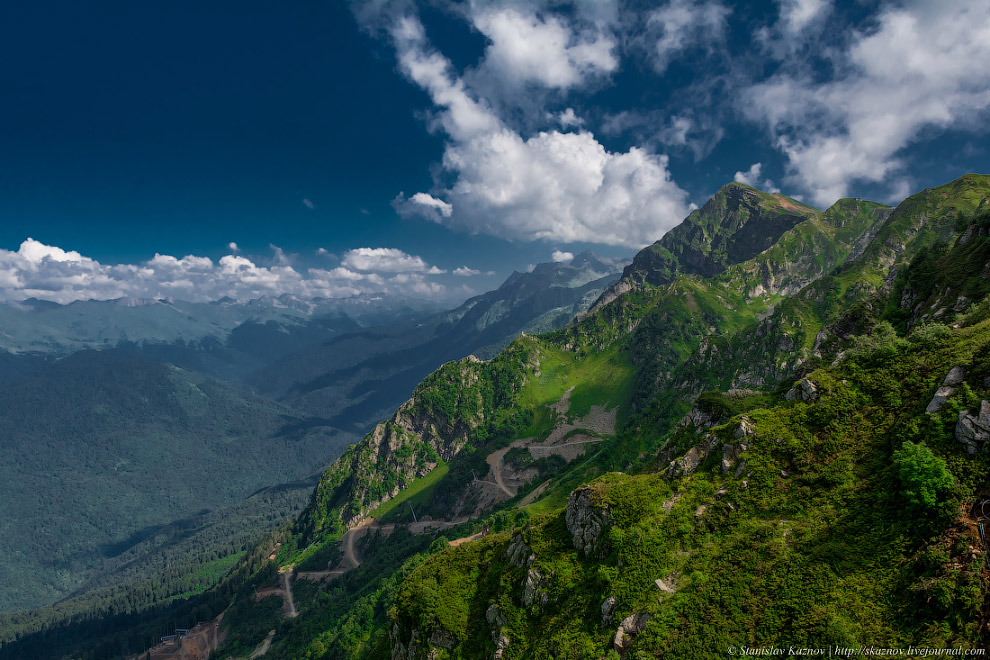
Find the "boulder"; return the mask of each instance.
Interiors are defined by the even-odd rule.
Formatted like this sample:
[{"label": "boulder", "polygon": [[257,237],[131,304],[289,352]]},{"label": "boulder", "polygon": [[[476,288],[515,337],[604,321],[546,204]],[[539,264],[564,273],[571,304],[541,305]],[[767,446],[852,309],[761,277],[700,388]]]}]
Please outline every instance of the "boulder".
[{"label": "boulder", "polygon": [[663,579],[656,579],[655,584],[656,588],[660,591],[667,594],[673,594],[677,592],[676,585]]},{"label": "boulder", "polygon": [[651,618],[649,614],[645,612],[641,612],[630,615],[624,619],[617,629],[613,643],[613,647],[618,653],[623,654],[628,650],[634,640],[636,635],[643,630]]},{"label": "boulder", "polygon": [[739,464],[736,470],[733,475],[737,479],[746,471],[747,465],[746,461],[742,460]]},{"label": "boulder", "polygon": [[974,415],[966,411],[961,411],[954,432],[955,437],[966,449],[968,453],[975,454],[982,449],[990,439],[990,402],[983,400],[978,414]]},{"label": "boulder", "polygon": [[931,401],[926,408],[926,412],[930,414],[938,413],[945,404],[948,398],[952,396],[956,391],[956,387],[946,386],[940,386],[936,392]]},{"label": "boulder", "polygon": [[962,367],[956,366],[951,369],[943,381],[943,385],[946,386],[955,387],[961,385],[965,377],[965,371]]}]

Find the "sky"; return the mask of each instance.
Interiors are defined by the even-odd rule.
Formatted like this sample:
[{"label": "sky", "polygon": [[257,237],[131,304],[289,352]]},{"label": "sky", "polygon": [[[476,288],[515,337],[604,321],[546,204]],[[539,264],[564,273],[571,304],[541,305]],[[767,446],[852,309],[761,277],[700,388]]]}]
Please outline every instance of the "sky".
[{"label": "sky", "polygon": [[604,256],[629,256],[661,236],[730,180],[787,194],[823,209],[843,196],[893,202],[971,171],[989,173],[990,3],[787,0],[760,3],[672,0],[665,2],[439,2],[298,0],[287,3],[33,0],[0,5],[0,300],[169,297],[192,300],[284,294],[337,297],[380,292],[452,303],[493,288],[513,271],[590,249]]}]

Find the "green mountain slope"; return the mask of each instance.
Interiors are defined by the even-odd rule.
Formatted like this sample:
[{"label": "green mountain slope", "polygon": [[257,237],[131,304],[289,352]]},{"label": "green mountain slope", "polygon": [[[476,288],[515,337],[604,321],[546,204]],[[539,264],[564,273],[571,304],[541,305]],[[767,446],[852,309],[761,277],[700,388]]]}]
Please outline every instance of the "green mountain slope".
[{"label": "green mountain slope", "polygon": [[[599,611],[613,588],[608,585],[617,578],[615,607],[657,600],[656,578],[686,585],[697,582],[701,594],[691,607],[710,609],[711,590],[700,588],[707,575],[737,574],[740,587],[753,584],[753,575],[730,571],[724,562],[735,561],[733,553],[705,553],[713,528],[723,527],[722,518],[703,524],[706,508],[732,497],[731,507],[719,506],[717,515],[737,518],[744,529],[727,537],[759,554],[760,543],[777,543],[751,524],[752,515],[793,514],[792,506],[806,513],[814,505],[836,507],[836,487],[803,502],[804,489],[795,494],[771,485],[773,473],[792,475],[797,456],[805,466],[825,459],[852,427],[835,421],[855,415],[864,437],[838,452],[844,458],[824,482],[834,487],[853,479],[866,498],[875,488],[867,469],[878,472],[876,479],[887,479],[874,460],[881,446],[890,454],[899,408],[888,408],[876,382],[896,384],[900,391],[896,399],[907,415],[931,394],[929,382],[949,361],[968,362],[986,339],[985,331],[958,340],[959,353],[939,353],[933,364],[910,360],[911,352],[903,348],[892,365],[874,364],[864,357],[862,366],[878,370],[858,386],[868,393],[841,391],[834,408],[814,421],[801,414],[790,420],[780,411],[758,414],[769,402],[764,394],[743,394],[721,407],[755,406],[745,431],[760,437],[759,419],[769,426],[768,434],[790,432],[797,453],[782,463],[776,453],[778,438],[768,440],[767,454],[754,460],[766,471],[754,471],[761,488],[722,478],[721,456],[730,456],[733,475],[744,452],[736,456],[730,442],[740,425],[738,420],[704,437],[705,441],[693,448],[684,426],[673,426],[688,401],[699,385],[728,380],[749,362],[771,360],[780,368],[776,383],[802,364],[781,359],[812,347],[811,342],[764,345],[762,355],[752,349],[754,333],[774,320],[801,329],[805,319],[787,312],[785,302],[805,296],[818,280],[846,277],[855,293],[817,310],[825,320],[836,318],[844,303],[884,297],[884,286],[869,288],[872,270],[886,258],[888,266],[911,257],[929,236],[952,235],[961,214],[972,211],[990,191],[985,178],[926,192],[923,209],[914,197],[892,212],[880,205],[850,199],[794,224],[779,236],[774,247],[709,279],[685,274],[660,287],[634,288],[568,329],[537,338],[525,337],[491,363],[462,362],[446,365],[418,389],[402,414],[371,434],[375,442],[357,446],[369,459],[338,465],[325,474],[303,519],[303,540],[313,540],[320,521],[344,526],[329,529],[332,535],[361,519],[384,501],[446,461],[448,471],[431,497],[436,500],[446,481],[451,489],[466,489],[470,485],[452,480],[460,454],[490,451],[514,438],[541,435],[558,420],[541,420],[549,404],[571,387],[591,389],[591,398],[608,407],[610,394],[628,393],[611,402],[619,415],[634,420],[588,465],[567,468],[544,493],[550,503],[579,482],[612,467],[631,469],[652,464],[663,469],[656,476],[614,477],[588,491],[588,502],[608,502],[609,517],[631,496],[626,529],[593,513],[574,514],[575,494],[567,508],[551,514],[539,528],[528,528],[549,556],[547,565],[536,569],[528,558],[514,564],[518,552],[508,547],[529,541],[508,534],[438,554],[435,565],[407,578],[396,596],[389,645],[396,657],[471,657],[488,656],[517,639],[518,657],[584,657],[594,649],[603,654],[616,630],[590,616],[592,610]],[[570,559],[586,535],[568,529],[568,518],[590,517],[591,528],[610,527],[609,535],[637,532],[628,544],[628,558],[612,554],[613,565],[635,566],[635,580],[626,569],[610,580],[596,549],[583,568]],[[797,643],[819,638],[833,629],[835,641],[857,641],[848,620],[838,617],[838,608],[817,627],[789,622],[786,629],[768,629],[760,640],[792,635]],[[589,383],[582,364],[607,355],[612,362],[624,366],[624,375],[605,389]],[[714,342],[743,343],[748,336],[752,355],[732,361],[713,359],[699,365],[698,355],[711,355]],[[677,478],[697,468],[697,463],[710,466],[710,472],[666,508],[660,505],[678,493]],[[647,619],[657,620],[661,614],[645,607],[613,620],[623,622],[633,613],[632,627],[644,626],[644,647],[651,654],[671,640],[645,645]],[[903,612],[887,612],[895,627],[877,625],[863,641],[882,640],[903,626]],[[863,557],[849,579],[874,584],[877,558]],[[818,376],[819,382],[841,382],[859,363],[851,361]],[[544,378],[543,367],[553,351],[557,360],[553,394]],[[800,438],[814,437],[824,455],[800,453]],[[759,623],[742,619],[735,634],[747,631],[744,641],[752,643]],[[560,603],[548,618],[533,610],[534,599]],[[916,531],[904,529],[888,541],[896,545],[919,540]],[[685,624],[667,613],[665,628],[679,639]],[[353,475],[386,475],[380,488],[353,480]],[[969,464],[958,476],[972,484],[986,475]],[[874,543],[867,522],[849,528],[865,535],[861,543]],[[697,568],[677,557],[684,552],[704,556]],[[698,528],[703,545],[692,551],[684,546]],[[953,447],[943,437],[952,423],[947,417],[938,440],[942,451]],[[696,372],[693,387],[675,380],[687,370]],[[501,398],[486,398],[485,389],[500,381]],[[808,588],[807,602],[821,605],[822,593]],[[796,408],[779,394],[770,408]],[[936,444],[930,428],[912,438]],[[882,580],[877,589],[892,588],[883,598],[904,594]],[[771,568],[766,588],[768,596],[779,579]],[[788,603],[788,609],[768,614],[773,619],[786,618],[795,605]],[[804,330],[814,341],[824,320]],[[650,528],[660,537],[656,542],[644,543]],[[447,405],[443,415],[425,403]],[[419,499],[422,510],[432,511],[429,499]],[[484,579],[477,571],[478,563],[489,566]],[[817,472],[806,480],[818,485],[822,478]],[[811,515],[795,527],[815,523]],[[486,542],[494,549],[482,560]],[[789,561],[781,561],[780,570],[794,567]],[[662,522],[668,514],[681,523]],[[714,494],[733,484],[737,490]],[[806,586],[799,581],[792,588],[798,592]],[[439,602],[429,593],[446,594]],[[643,412],[635,415],[637,400]]]},{"label": "green mountain slope", "polygon": [[[982,304],[956,319],[957,331],[945,326],[922,326],[901,340],[873,315],[873,331],[856,339],[838,364],[811,372],[792,390],[769,398],[756,393],[710,394],[700,398],[639,476],[611,473],[571,493],[566,508],[534,518],[525,526],[431,556],[405,579],[395,595],[387,644],[395,657],[600,657],[610,650],[631,657],[724,657],[725,649],[745,646],[982,648],[990,636],[990,595],[974,505],[990,495],[990,454],[979,445],[972,457],[961,442],[960,419],[974,416],[990,395],[990,325]],[[934,292],[962,286],[979,300],[987,288],[976,284],[989,266],[986,213],[971,222],[952,248],[943,248],[934,268],[929,254],[917,255],[906,270],[931,274],[926,284]],[[940,409],[932,409],[942,382],[953,384]]]}]

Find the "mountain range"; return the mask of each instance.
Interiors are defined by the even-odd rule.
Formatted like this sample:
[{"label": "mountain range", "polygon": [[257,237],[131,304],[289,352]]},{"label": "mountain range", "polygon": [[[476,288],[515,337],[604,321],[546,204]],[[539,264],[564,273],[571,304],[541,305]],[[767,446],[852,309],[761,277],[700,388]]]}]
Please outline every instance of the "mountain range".
[{"label": "mountain range", "polygon": [[[273,383],[265,393],[323,420],[368,419],[376,402],[399,394],[381,383],[412,377],[417,353],[431,350],[444,363],[419,381],[408,398],[324,470],[294,524],[258,540],[214,587],[165,608],[132,608],[111,621],[107,607],[7,619],[1,657],[113,657],[149,648],[170,631],[217,617],[218,639],[191,632],[200,657],[333,658],[719,658],[739,648],[848,648],[863,657],[866,647],[984,648],[990,637],[990,549],[979,534],[980,507],[990,494],[990,233],[990,176],[973,174],[911,196],[895,206],[845,198],[822,212],[786,196],[731,183],[613,276],[571,275],[551,266],[509,278],[503,287],[452,312],[415,321],[404,332],[353,332],[285,358],[287,364],[313,363],[313,373],[281,380],[262,370],[254,383]],[[503,301],[535,298],[545,303],[504,327]],[[380,362],[362,357],[362,342],[383,346]],[[466,335],[459,358],[428,342],[451,344]],[[535,282],[569,282],[568,296]],[[176,657],[166,641],[154,647],[154,657]],[[369,374],[364,390],[348,378]]]},{"label": "mountain range", "polygon": [[[61,305],[34,300],[0,307],[4,371],[0,384],[0,433],[5,459],[0,466],[0,495],[8,505],[0,524],[0,578],[6,586],[0,597],[0,610],[15,610],[83,597],[98,584],[119,587],[113,576],[124,572],[140,582],[159,569],[147,558],[167,554],[169,563],[195,562],[194,541],[210,556],[241,551],[245,542],[275,527],[305,506],[314,477],[377,420],[370,415],[390,414],[411,392],[416,383],[442,363],[507,343],[518,333],[560,327],[616,280],[625,261],[600,259],[587,252],[567,264],[541,264],[529,273],[515,273],[499,290],[476,297],[450,313],[411,308],[405,301],[355,299],[305,301],[286,296],[240,303],[228,299],[206,304],[167,300],[90,301]],[[267,515],[260,512],[252,493],[283,487]],[[218,518],[241,523],[235,535],[228,524],[223,536],[216,532]],[[156,586],[156,598],[182,593],[176,586]],[[121,571],[125,564],[146,566],[142,571]],[[341,392],[339,402],[327,393]]]}]

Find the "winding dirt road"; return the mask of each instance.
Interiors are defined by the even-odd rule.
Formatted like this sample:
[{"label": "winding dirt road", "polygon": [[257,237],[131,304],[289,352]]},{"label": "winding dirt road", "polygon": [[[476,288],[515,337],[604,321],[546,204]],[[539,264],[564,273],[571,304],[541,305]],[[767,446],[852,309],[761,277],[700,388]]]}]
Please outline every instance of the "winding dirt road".
[{"label": "winding dirt road", "polygon": [[581,434],[577,434],[561,442],[533,442],[528,439],[514,440],[509,446],[495,451],[486,457],[486,462],[490,467],[494,482],[483,480],[477,480],[482,483],[493,483],[509,498],[515,497],[517,492],[506,484],[503,476],[504,458],[510,449],[520,447],[527,449],[534,458],[547,456],[556,453],[565,454],[569,448],[585,444],[601,443],[603,439]]},{"label": "winding dirt road", "polygon": [[315,581],[321,581],[328,578],[333,579],[359,566],[362,560],[356,547],[356,541],[365,534],[374,531],[380,531],[389,536],[397,527],[403,527],[407,529],[413,534],[420,534],[432,529],[446,529],[466,522],[468,518],[464,517],[449,521],[425,520],[403,524],[391,523],[382,525],[369,518],[350,529],[341,537],[341,548],[343,555],[337,567],[323,571],[296,572],[296,577]]},{"label": "winding dirt road", "polygon": [[291,580],[292,575],[291,571],[281,573],[281,579],[285,595],[285,600],[289,608],[289,612],[286,614],[290,617],[294,617],[298,616],[298,611],[294,602],[294,598],[292,593]]},{"label": "winding dirt road", "polygon": [[258,648],[249,656],[249,660],[253,660],[264,655],[269,648],[276,632],[273,630],[268,633],[266,638]]},{"label": "winding dirt road", "polygon": [[515,441],[510,446],[498,450],[489,455],[486,460],[491,469],[493,476],[495,485],[510,498],[515,496],[515,493],[507,487],[502,477],[502,471],[504,464],[504,457],[509,450],[515,446],[525,446],[523,445],[517,445]]}]

